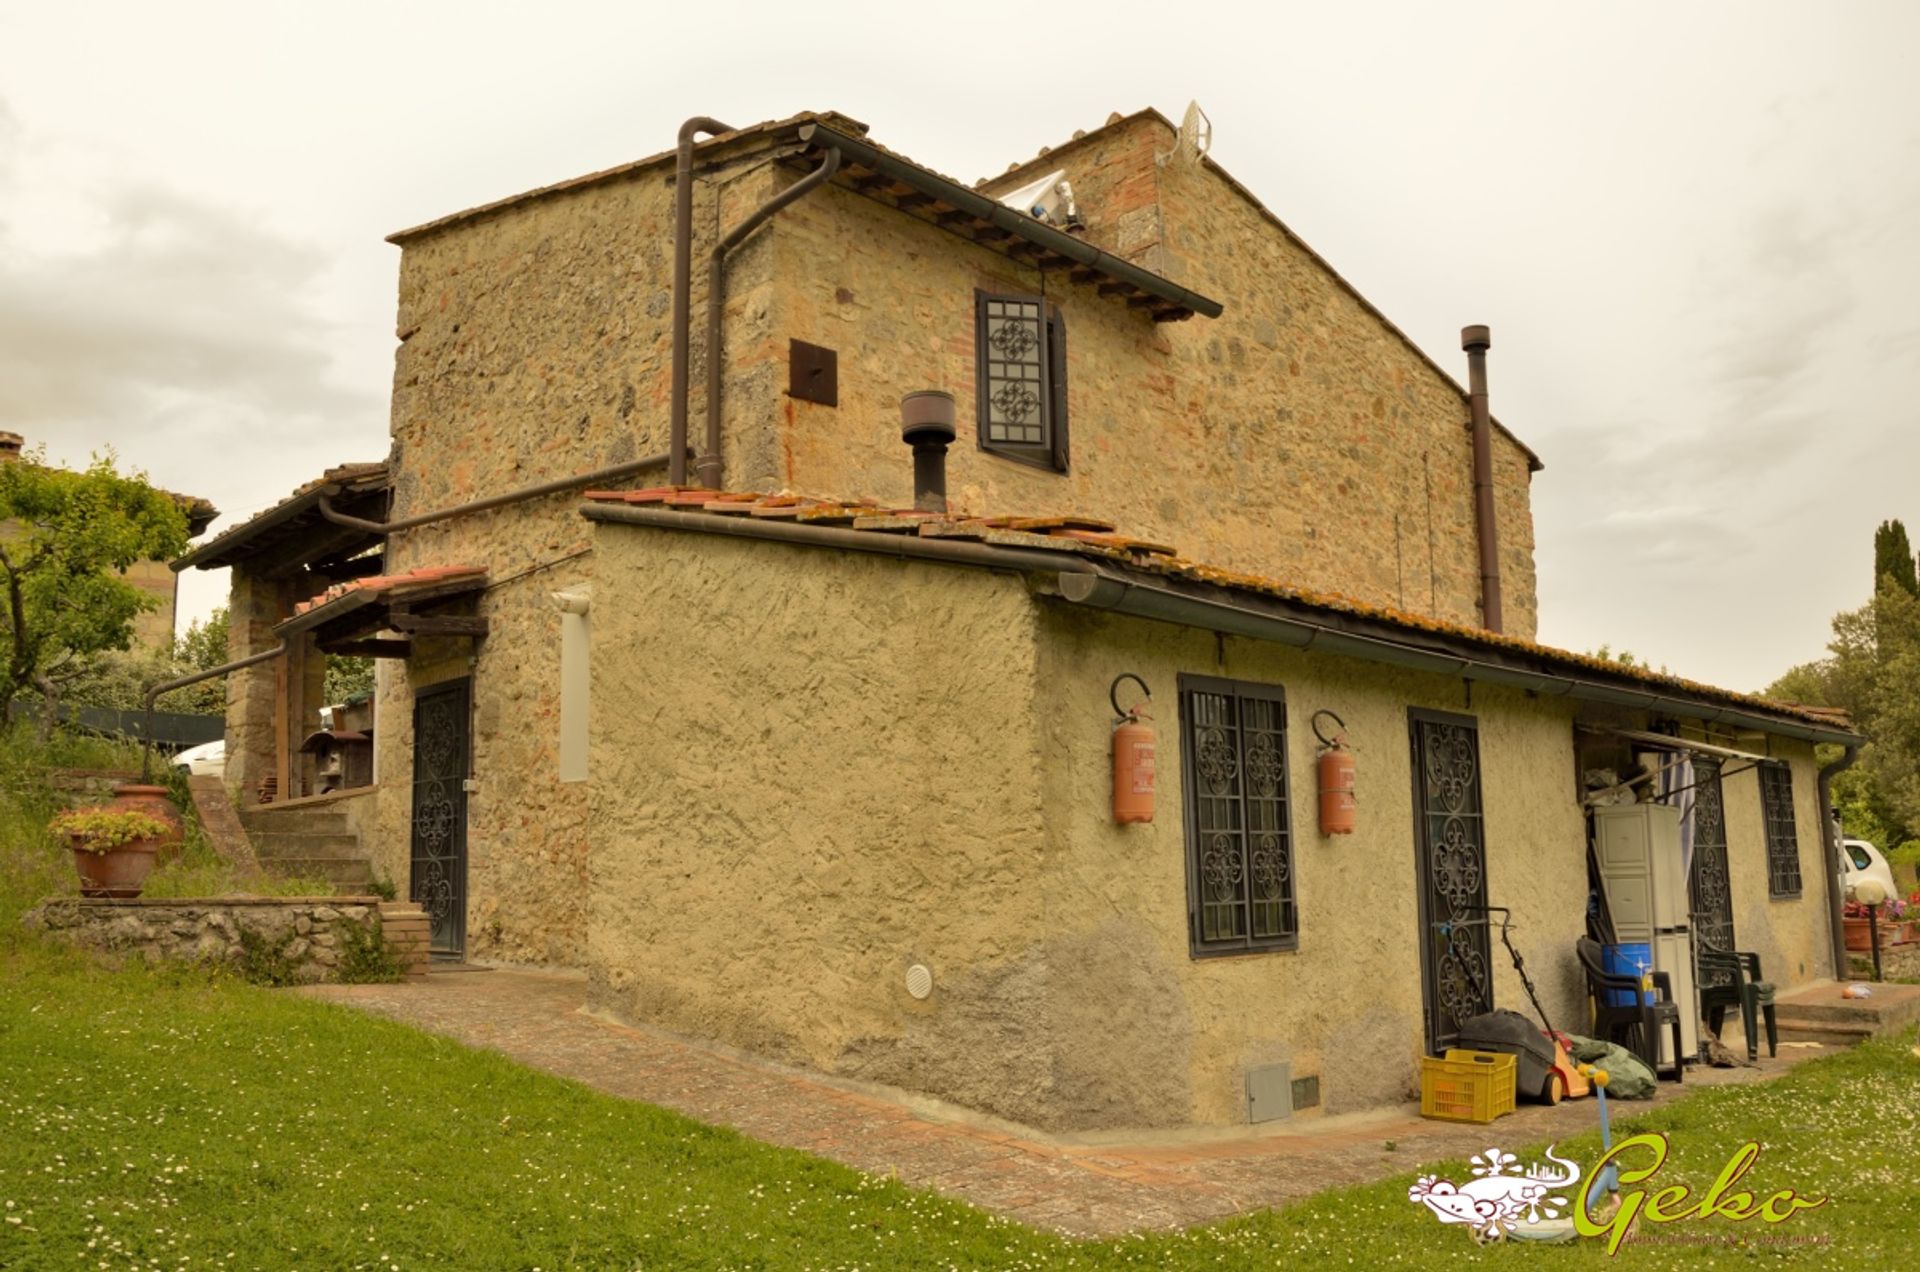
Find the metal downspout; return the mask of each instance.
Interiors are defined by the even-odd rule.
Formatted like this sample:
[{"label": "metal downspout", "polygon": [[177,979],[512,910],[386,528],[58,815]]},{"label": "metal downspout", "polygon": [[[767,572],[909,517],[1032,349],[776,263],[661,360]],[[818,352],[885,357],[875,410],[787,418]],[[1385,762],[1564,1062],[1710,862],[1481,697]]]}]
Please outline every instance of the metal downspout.
[{"label": "metal downspout", "polygon": [[1489,327],[1477,324],[1462,329],[1462,346],[1469,356],[1469,400],[1471,421],[1476,518],[1484,627],[1495,633],[1503,632],[1503,612],[1492,464],[1491,426],[1486,373],[1486,353],[1491,344]]},{"label": "metal downspout", "polygon": [[283,639],[272,649],[185,676],[150,685],[144,693],[144,708],[142,784],[150,783],[156,700],[163,694],[277,658],[288,651],[288,643]]},{"label": "metal downspout", "polygon": [[685,485],[689,453],[688,422],[691,258],[692,250],[692,156],[695,136],[701,133],[712,135],[733,131],[729,126],[707,116],[689,118],[678,131],[676,153],[673,279],[669,465],[670,484]]},{"label": "metal downspout", "polygon": [[722,335],[726,257],[767,219],[828,181],[839,170],[841,151],[829,148],[818,167],[765,202],[714,246],[710,259],[706,344],[707,416],[705,450],[696,462],[697,478],[702,487],[717,489],[722,477],[721,457]]},{"label": "metal downspout", "polygon": [[335,524],[383,536],[454,517],[483,511],[543,496],[562,493],[581,487],[612,480],[668,463],[667,454],[655,454],[606,468],[524,487],[436,511],[389,522],[376,522],[340,512],[331,502],[331,496],[342,492],[336,486],[323,487],[318,502],[318,509],[326,520]]},{"label": "metal downspout", "polygon": [[1823,842],[1826,848],[1824,866],[1830,922],[1835,980],[1847,979],[1849,965],[1845,947],[1840,855],[1842,849],[1839,830],[1834,823],[1831,800],[1831,783],[1833,778],[1853,765],[1858,757],[1860,746],[1848,744],[1841,757],[1819,769],[1817,780],[1817,809]]}]

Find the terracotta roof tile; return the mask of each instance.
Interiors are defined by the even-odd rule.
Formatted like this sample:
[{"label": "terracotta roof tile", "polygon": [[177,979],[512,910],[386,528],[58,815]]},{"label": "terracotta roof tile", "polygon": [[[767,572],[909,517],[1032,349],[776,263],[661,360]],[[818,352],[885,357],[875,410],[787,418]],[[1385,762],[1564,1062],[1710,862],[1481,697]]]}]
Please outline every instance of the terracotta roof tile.
[{"label": "terracotta roof tile", "polygon": [[[1135,570],[1268,597],[1334,613],[1366,618],[1414,631],[1467,640],[1569,666],[1788,715],[1826,725],[1847,726],[1845,712],[1768,699],[1468,626],[1377,605],[1338,593],[1314,591],[1265,576],[1228,569],[1180,556],[1173,546],[1115,533],[1107,521],[1073,516],[944,516],[908,510],[884,510],[871,503],[817,499],[792,493],[708,492],[706,503],[667,504],[691,515],[703,515],[712,504],[721,503],[730,514],[742,509],[754,517],[793,518],[812,524],[846,526],[857,532],[881,534],[915,533],[925,538],[970,540],[1008,548],[1057,550],[1115,562]],[[632,492],[590,491],[594,502],[666,502],[666,491],[650,490]]]},{"label": "terracotta roof tile", "polygon": [[469,576],[484,576],[487,570],[480,566],[438,566],[417,568],[400,574],[372,576],[350,580],[334,585],[318,596],[295,604],[294,613],[298,615],[356,592],[367,592],[399,596],[419,588]]}]

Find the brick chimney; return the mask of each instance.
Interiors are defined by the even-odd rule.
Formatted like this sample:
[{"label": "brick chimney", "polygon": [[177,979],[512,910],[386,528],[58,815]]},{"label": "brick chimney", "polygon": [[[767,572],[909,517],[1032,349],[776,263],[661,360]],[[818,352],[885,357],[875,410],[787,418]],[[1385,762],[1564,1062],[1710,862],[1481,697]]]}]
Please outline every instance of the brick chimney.
[{"label": "brick chimney", "polygon": [[24,438],[20,434],[9,431],[0,430],[0,462],[16,461],[20,456],[24,445]]}]

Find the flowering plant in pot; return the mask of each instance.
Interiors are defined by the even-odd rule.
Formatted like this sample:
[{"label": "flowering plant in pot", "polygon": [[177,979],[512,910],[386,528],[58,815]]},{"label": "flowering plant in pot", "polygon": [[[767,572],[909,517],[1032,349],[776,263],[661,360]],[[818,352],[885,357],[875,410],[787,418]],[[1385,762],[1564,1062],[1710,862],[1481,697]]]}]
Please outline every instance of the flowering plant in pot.
[{"label": "flowering plant in pot", "polygon": [[94,806],[62,812],[49,823],[49,831],[66,839],[72,851],[85,896],[127,898],[138,897],[170,827],[158,818],[142,812]]}]

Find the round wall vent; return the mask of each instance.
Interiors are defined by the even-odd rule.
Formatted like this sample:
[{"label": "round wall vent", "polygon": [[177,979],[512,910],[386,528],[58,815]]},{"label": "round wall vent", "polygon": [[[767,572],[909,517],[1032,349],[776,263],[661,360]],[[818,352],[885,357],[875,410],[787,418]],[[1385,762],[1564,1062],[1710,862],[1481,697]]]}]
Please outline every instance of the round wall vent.
[{"label": "round wall vent", "polygon": [[923,1000],[930,996],[933,985],[933,977],[931,971],[925,965],[916,963],[910,966],[906,973],[906,989],[913,998]]}]

